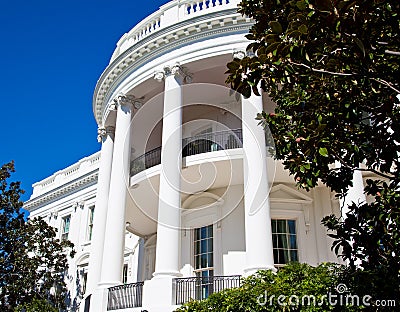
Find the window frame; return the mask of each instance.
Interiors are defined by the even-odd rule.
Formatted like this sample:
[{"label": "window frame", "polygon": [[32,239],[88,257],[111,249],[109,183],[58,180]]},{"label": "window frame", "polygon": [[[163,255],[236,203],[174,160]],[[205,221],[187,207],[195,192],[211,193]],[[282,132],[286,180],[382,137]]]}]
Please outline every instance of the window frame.
[{"label": "window frame", "polygon": [[[214,224],[210,224],[205,226],[197,227],[192,229],[192,251],[193,249],[192,256],[192,261],[195,275],[197,276],[197,273],[199,273],[203,271],[208,271],[212,270],[214,273],[215,267],[214,263],[215,253],[215,249],[214,247],[215,243],[214,241],[215,237],[214,228]],[[196,267],[196,256],[199,256],[201,260],[201,255],[206,254],[207,254],[207,258],[210,253],[212,254],[212,266],[208,266],[203,268],[200,260],[199,266],[201,267],[197,268]],[[202,239],[203,238],[196,239],[196,231],[200,231],[204,228],[206,228],[207,235],[206,238]],[[201,241],[205,241],[203,240],[207,240],[207,248],[206,252],[201,252]],[[196,242],[200,242],[200,253],[196,253]],[[208,247],[209,246],[208,242],[211,238],[212,244],[212,248],[211,253]],[[211,232],[212,236],[208,236],[210,226],[211,228]],[[207,260],[207,264],[209,264],[209,261]]]},{"label": "window frame", "polygon": [[[212,198],[215,202],[206,206],[205,208],[197,207],[195,208],[190,206],[191,200],[187,199],[183,205],[183,211],[181,214],[182,226],[184,229],[182,232],[182,250],[188,250],[190,253],[187,258],[191,265],[190,272],[185,273],[191,276],[196,276],[194,272],[194,261],[193,254],[194,256],[193,239],[193,229],[213,224],[213,246],[214,250],[213,254],[214,274],[216,276],[222,274],[223,262],[222,248],[221,225],[221,207],[224,201],[216,195],[209,193],[205,193],[200,196],[192,195],[191,199],[195,199],[199,197],[203,197]],[[187,257],[182,254],[183,259]]]},{"label": "window frame", "polygon": [[[298,234],[298,223],[297,219],[291,218],[271,218],[272,240],[273,238],[272,246],[273,244],[274,266],[283,266],[291,262],[298,262],[299,260],[299,255]],[[296,251],[296,260],[291,259],[287,262],[283,263],[276,263],[275,260],[275,250],[279,250],[280,249],[284,250],[289,253],[289,258],[291,258],[291,251],[294,250]],[[287,248],[283,248],[275,247],[274,244],[274,235],[278,235],[280,234],[285,234],[288,245],[288,247]],[[290,239],[288,239],[288,236],[293,235],[290,231],[289,226],[289,221],[293,221],[294,223],[295,229],[294,236],[295,234],[296,242],[296,248],[291,248],[290,243]],[[274,232],[273,221],[285,221],[285,226],[288,231],[284,232],[286,233],[280,232]]]},{"label": "window frame", "polygon": [[[61,217],[61,233],[60,240],[63,241],[68,240],[69,238],[70,231],[71,225],[72,214],[67,214]],[[68,230],[67,232],[65,231],[66,225],[67,224],[66,221],[68,218]]]},{"label": "window frame", "polygon": [[95,209],[95,205],[90,205],[88,208],[88,213],[87,230],[87,240],[89,243],[92,239],[93,231],[94,217]]},{"label": "window frame", "polygon": [[129,267],[128,263],[124,263],[123,265],[122,272],[122,282],[123,284],[127,284],[128,283]]},{"label": "window frame", "polygon": [[[303,252],[304,248],[307,244],[307,239],[306,235],[308,232],[304,220],[304,213],[300,205],[296,204],[289,204],[289,206],[294,207],[291,209],[287,209],[288,205],[285,204],[286,208],[283,208],[283,205],[279,205],[275,204],[276,205],[271,206],[271,219],[278,219],[295,220],[296,224],[296,232],[297,252],[298,262],[307,262],[306,256],[307,254]],[[285,265],[279,264],[274,264],[275,267],[280,267]],[[272,220],[271,222],[271,233],[272,231]],[[273,247],[273,243],[271,240],[272,245]]]}]

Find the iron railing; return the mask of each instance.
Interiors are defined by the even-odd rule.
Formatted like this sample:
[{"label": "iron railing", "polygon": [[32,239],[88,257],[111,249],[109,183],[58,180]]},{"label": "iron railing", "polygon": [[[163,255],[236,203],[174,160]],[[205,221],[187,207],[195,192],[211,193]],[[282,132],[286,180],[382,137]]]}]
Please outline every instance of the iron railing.
[{"label": "iron railing", "polygon": [[142,302],[143,286],[144,282],[138,282],[136,283],[126,284],[109,288],[108,295],[108,299],[107,310],[114,310],[130,308],[138,307],[142,307]]},{"label": "iron railing", "polygon": [[86,297],[84,301],[84,312],[88,312],[90,311],[90,307],[91,295],[90,295]]},{"label": "iron railing", "polygon": [[132,176],[144,170],[152,167],[157,165],[161,163],[161,147],[156,147],[158,148],[153,149],[138,157],[131,162],[131,176]]},{"label": "iron railing", "polygon": [[202,300],[206,298],[213,293],[219,292],[225,289],[240,287],[241,283],[241,279],[240,275],[235,275],[233,276],[219,276],[199,277],[179,278],[175,279],[175,304],[179,305],[188,302],[193,299],[194,300]]},{"label": "iron railing", "polygon": [[[233,130],[230,130],[208,133],[203,134],[183,139],[182,144],[182,157],[185,157],[203,153],[230,149],[241,148],[243,142],[242,133],[242,129],[237,129]],[[131,162],[131,168],[130,172],[132,176],[144,170],[157,165],[161,163],[161,147],[153,149],[138,157]]]},{"label": "iron railing", "polygon": [[236,129],[232,130],[222,131],[216,132],[206,133],[183,139],[182,146],[182,156],[184,157],[203,153],[215,151],[233,149],[242,147],[243,140],[242,137],[242,129]]}]

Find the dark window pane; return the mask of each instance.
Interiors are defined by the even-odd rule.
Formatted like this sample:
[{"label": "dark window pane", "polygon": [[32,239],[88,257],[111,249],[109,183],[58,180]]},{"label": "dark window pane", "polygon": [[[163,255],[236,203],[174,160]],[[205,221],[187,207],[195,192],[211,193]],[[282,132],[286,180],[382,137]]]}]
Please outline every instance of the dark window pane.
[{"label": "dark window pane", "polygon": [[297,245],[296,228],[296,220],[271,220],[272,232],[274,259],[275,264],[285,264],[291,261],[298,261]]},{"label": "dark window pane", "polygon": [[274,263],[277,264],[279,263],[278,254],[278,253],[277,249],[275,249],[273,250],[274,258]]},{"label": "dark window pane", "polygon": [[284,260],[285,258],[284,250],[280,249],[278,249],[278,263],[281,264],[285,264]]},{"label": "dark window pane", "polygon": [[206,237],[213,237],[213,226],[211,225],[207,227],[207,234],[208,236]]},{"label": "dark window pane", "polygon": [[295,220],[288,220],[289,232],[291,234],[296,234]]},{"label": "dark window pane", "polygon": [[208,253],[208,267],[213,267],[213,253]]},{"label": "dark window pane", "polygon": [[297,250],[291,250],[291,261],[298,261],[298,257]]},{"label": "dark window pane", "polygon": [[202,254],[200,255],[201,261],[201,268],[206,268],[207,266],[207,254]]},{"label": "dark window pane", "polygon": [[276,220],[271,220],[272,230],[273,233],[276,233],[277,231],[277,224]]},{"label": "dark window pane", "polygon": [[284,255],[283,259],[283,263],[287,263],[290,262],[289,250],[285,249],[283,249],[283,255]]},{"label": "dark window pane", "polygon": [[286,220],[277,220],[277,233],[284,233],[288,232],[286,230]]},{"label": "dark window pane", "polygon": [[207,252],[207,240],[201,240],[201,253]]},{"label": "dark window pane", "polygon": [[199,230],[201,230],[201,239],[203,239],[207,237],[207,228],[205,227],[203,227]]},{"label": "dark window pane", "polygon": [[290,235],[290,249],[297,249],[297,247],[296,236],[294,235]]}]

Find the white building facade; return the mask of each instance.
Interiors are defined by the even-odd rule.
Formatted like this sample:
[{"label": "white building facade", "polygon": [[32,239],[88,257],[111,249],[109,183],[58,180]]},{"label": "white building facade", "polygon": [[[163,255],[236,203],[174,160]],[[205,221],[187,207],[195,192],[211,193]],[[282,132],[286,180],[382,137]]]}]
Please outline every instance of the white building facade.
[{"label": "white building facade", "polygon": [[171,311],[191,298],[203,299],[213,292],[239,285],[241,276],[247,276],[261,269],[274,269],[291,261],[305,262],[314,265],[329,261],[339,261],[330,249],[331,242],[320,221],[326,215],[340,212],[338,201],[326,187],[320,186],[309,192],[297,189],[293,180],[279,163],[272,160],[273,142],[254,118],[261,111],[273,112],[274,105],[265,94],[247,99],[231,91],[225,84],[226,64],[234,57],[243,57],[248,43],[245,37],[253,22],[236,12],[238,0],[171,1],[146,18],[121,38],[109,64],[98,81],[93,98],[93,110],[99,129],[100,151],[34,185],[34,192],[25,206],[33,216],[43,216],[59,230],[60,238],[68,238],[75,244],[78,254],[71,260],[70,276],[71,310],[90,311]]}]

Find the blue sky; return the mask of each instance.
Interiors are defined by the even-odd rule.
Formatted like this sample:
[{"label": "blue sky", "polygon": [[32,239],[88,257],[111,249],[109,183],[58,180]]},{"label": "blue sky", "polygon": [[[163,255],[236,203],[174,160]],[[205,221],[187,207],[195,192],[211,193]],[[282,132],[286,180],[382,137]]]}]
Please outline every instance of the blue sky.
[{"label": "blue sky", "polygon": [[100,149],[100,145],[96,142],[97,128],[92,111],[92,95],[98,78],[107,65],[116,43],[121,36],[148,15],[157,10],[159,6],[168,2],[167,0],[146,1],[126,0],[53,0],[17,1],[2,1],[0,9],[0,112],[1,120],[0,165],[14,159],[17,169],[11,180],[19,180],[26,192],[22,200],[28,200],[32,190],[31,185],[55,172]]}]

